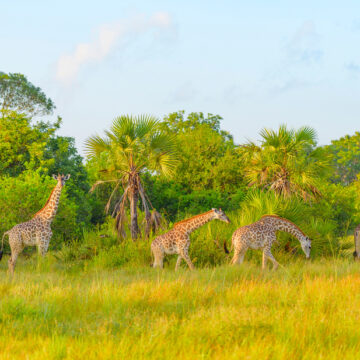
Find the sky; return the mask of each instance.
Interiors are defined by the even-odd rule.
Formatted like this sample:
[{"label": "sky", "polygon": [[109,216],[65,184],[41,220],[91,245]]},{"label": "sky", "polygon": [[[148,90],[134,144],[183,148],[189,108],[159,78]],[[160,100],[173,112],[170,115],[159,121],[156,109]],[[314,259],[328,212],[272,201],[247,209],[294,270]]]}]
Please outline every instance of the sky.
[{"label": "sky", "polygon": [[218,114],[223,117],[222,128],[231,132],[237,143],[259,139],[258,133],[263,127],[274,128],[285,122],[289,127],[312,126],[317,130],[319,145],[328,144],[331,140],[360,130],[360,4],[359,0],[327,1],[234,0],[130,1],[122,0],[82,1],[0,0],[0,71],[23,74],[34,84],[40,87],[56,104],[55,116],[60,115],[63,119],[60,135],[75,137],[78,150],[82,153],[85,139],[108,128],[115,117],[124,114],[152,114],[160,118],[169,113],[180,110]]}]

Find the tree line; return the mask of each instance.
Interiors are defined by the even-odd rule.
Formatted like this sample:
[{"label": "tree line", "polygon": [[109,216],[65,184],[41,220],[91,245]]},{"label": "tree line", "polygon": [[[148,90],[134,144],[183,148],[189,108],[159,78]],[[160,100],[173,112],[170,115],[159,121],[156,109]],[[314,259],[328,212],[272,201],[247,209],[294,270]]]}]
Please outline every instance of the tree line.
[{"label": "tree line", "polygon": [[56,111],[54,102],[22,74],[0,74],[0,207],[3,215],[0,219],[0,234],[17,223],[28,220],[45,202],[54,184],[50,177],[54,173],[70,173],[71,177],[62,197],[59,212],[53,226],[56,242],[81,238],[83,230],[97,227],[109,216],[113,218],[119,237],[137,239],[155,231],[165,220],[170,222],[217,207],[229,211],[235,211],[245,206],[262,207],[268,201],[278,202],[302,211],[316,221],[320,219],[330,225],[329,230],[337,236],[343,236],[360,222],[359,199],[360,177],[360,132],[331,141],[330,145],[318,146],[316,130],[307,126],[291,130],[285,124],[276,129],[262,129],[256,141],[236,145],[231,134],[221,128],[222,116],[197,112],[187,114],[183,111],[173,112],[159,119],[149,115],[130,116],[122,115],[114,119],[111,127],[101,136],[88,136],[85,147],[86,159],[80,157],[73,138],[57,135],[63,121],[59,116],[55,122],[44,122],[43,117]]}]

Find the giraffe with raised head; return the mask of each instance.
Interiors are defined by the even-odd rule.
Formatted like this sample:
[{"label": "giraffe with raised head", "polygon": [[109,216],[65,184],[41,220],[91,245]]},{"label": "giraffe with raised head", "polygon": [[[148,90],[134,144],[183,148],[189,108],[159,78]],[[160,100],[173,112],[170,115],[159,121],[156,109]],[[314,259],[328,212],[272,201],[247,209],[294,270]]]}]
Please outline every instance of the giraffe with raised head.
[{"label": "giraffe with raised head", "polygon": [[7,234],[9,238],[9,243],[11,250],[11,256],[8,262],[9,272],[13,273],[18,256],[21,253],[25,246],[37,246],[39,254],[43,256],[46,254],[52,234],[51,228],[51,224],[56,214],[62,189],[64,187],[65,183],[70,177],[69,173],[68,175],[53,175],[53,179],[57,180],[57,184],[52,191],[44,207],[34,215],[32,219],[26,222],[16,225],[11,229],[3,234],[2,242],[2,246],[0,254],[0,260],[3,253],[4,238]]},{"label": "giraffe with raised head", "polygon": [[[268,258],[272,262],[275,269],[278,267],[278,263],[275,259],[271,252],[272,245],[276,240],[276,235],[278,231],[281,231],[289,233],[298,239],[305,254],[308,259],[310,256],[311,244],[311,240],[304,234],[300,228],[289,220],[275,215],[265,215],[258,221],[252,224],[238,228],[233,234],[232,239],[232,246],[234,249],[234,255],[231,264],[241,264],[248,249],[263,249],[262,267],[264,270]],[[228,254],[229,252],[226,247],[226,243],[224,243],[225,250]]]},{"label": "giraffe with raised head", "polygon": [[356,261],[360,261],[360,225],[359,225],[355,228],[354,233],[354,238],[355,250],[353,254],[355,262]]},{"label": "giraffe with raised head", "polygon": [[172,229],[166,233],[159,236],[154,239],[151,245],[151,249],[154,257],[153,267],[163,267],[163,259],[166,254],[178,254],[175,270],[178,270],[183,258],[191,270],[193,270],[194,266],[188,254],[188,250],[190,245],[190,234],[195,230],[212,220],[217,219],[230,224],[230,220],[222,210],[213,208],[212,210],[181,221],[177,223],[175,223],[173,229]]}]

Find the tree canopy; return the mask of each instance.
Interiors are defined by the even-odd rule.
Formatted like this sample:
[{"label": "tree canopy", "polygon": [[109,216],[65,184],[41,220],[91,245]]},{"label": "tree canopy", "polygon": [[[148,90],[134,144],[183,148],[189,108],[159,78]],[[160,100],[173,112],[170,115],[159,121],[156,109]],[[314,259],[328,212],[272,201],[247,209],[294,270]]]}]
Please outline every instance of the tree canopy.
[{"label": "tree canopy", "polygon": [[28,117],[31,117],[39,115],[48,115],[52,113],[55,108],[55,105],[51,99],[47,97],[43,91],[38,87],[32,84],[24,75],[17,73],[11,73],[7,74],[3,72],[0,72],[0,109],[2,112],[11,111],[15,111]]},{"label": "tree canopy", "polygon": [[329,153],[330,159],[334,170],[332,177],[333,181],[337,183],[339,182],[345,185],[347,185],[353,181],[356,180],[357,176],[360,172],[360,132],[356,132],[353,136],[348,135],[337,140],[332,140],[331,145],[325,146],[326,153]]},{"label": "tree canopy", "polygon": [[184,188],[189,191],[198,190],[219,190],[227,192],[233,192],[242,182],[243,174],[240,157],[236,150],[236,146],[231,135],[220,128],[220,122],[222,118],[218,115],[208,114],[206,118],[203,113],[191,113],[185,118],[184,111],[180,111],[166,116],[162,125],[167,132],[175,136],[177,140],[177,151],[179,160],[176,166],[173,179]]},{"label": "tree canopy", "polygon": [[249,142],[242,147],[240,151],[245,161],[246,169],[246,177],[250,186],[256,186],[271,190],[286,197],[293,195],[301,196],[304,199],[315,198],[320,195],[319,184],[328,166],[327,158],[321,149],[316,149],[316,134],[315,130],[309,127],[303,127],[297,130],[288,129],[285,125],[281,125],[278,130],[264,129],[260,132],[261,139],[259,145],[253,142]]},{"label": "tree canopy", "polygon": [[147,225],[145,232],[149,232],[151,217],[149,209],[149,202],[146,196],[146,191],[142,185],[141,176],[144,172],[149,172],[161,174],[167,177],[172,175],[176,162],[175,141],[174,136],[165,133],[161,128],[158,119],[147,115],[142,115],[138,117],[122,116],[115,119],[109,131],[105,131],[105,137],[93,136],[86,141],[86,149],[89,159],[96,160],[100,173],[104,179],[97,182],[95,186],[111,182],[115,183],[115,187],[107,203],[106,210],[110,209],[112,199],[117,193],[119,187],[123,186],[123,194],[115,202],[113,213],[116,217],[116,226],[120,236],[125,236],[125,224],[127,220],[125,208],[128,200],[130,204],[131,216],[131,234],[133,239],[138,238],[139,230],[137,216],[137,205],[140,196],[143,205]]},{"label": "tree canopy", "polygon": [[51,156],[46,159],[44,155],[48,140],[54,135],[55,131],[59,128],[61,121],[60,119],[54,124],[39,123],[32,126],[30,119],[24,115],[13,112],[8,112],[5,117],[0,117],[0,175],[16,176],[27,169],[48,168],[53,160]]}]

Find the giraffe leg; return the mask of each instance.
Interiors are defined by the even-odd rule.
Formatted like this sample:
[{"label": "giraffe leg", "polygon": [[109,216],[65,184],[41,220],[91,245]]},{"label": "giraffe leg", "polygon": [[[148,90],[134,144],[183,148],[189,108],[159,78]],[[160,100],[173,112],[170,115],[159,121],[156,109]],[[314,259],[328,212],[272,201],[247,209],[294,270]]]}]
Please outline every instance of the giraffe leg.
[{"label": "giraffe leg", "polygon": [[40,254],[42,258],[43,257],[46,255],[48,249],[49,243],[48,243],[44,242],[46,243],[42,243],[38,246],[38,250],[39,256]]},{"label": "giraffe leg", "polygon": [[175,271],[177,271],[179,269],[182,259],[181,255],[178,255],[177,262],[176,261]]},{"label": "giraffe leg", "polygon": [[234,254],[233,258],[232,259],[231,264],[235,265],[235,264],[239,265],[243,263],[244,257],[247,250],[247,247],[243,245],[239,246],[241,247],[235,247]]},{"label": "giraffe leg", "polygon": [[263,251],[262,260],[262,269],[264,270],[266,267],[267,259],[267,255],[266,257],[265,251]]},{"label": "giraffe leg", "polygon": [[11,235],[9,238],[9,243],[11,250],[11,256],[9,260],[8,261],[8,266],[9,272],[12,276],[13,275],[16,263],[18,256],[22,251],[24,247],[20,236],[18,235]]},{"label": "giraffe leg", "polygon": [[38,233],[37,238],[37,249],[39,257],[38,255],[37,259],[37,269],[39,272],[42,268],[43,263],[44,265],[44,258],[47,252],[49,244],[50,239],[46,238],[48,237],[42,234],[43,233]]},{"label": "giraffe leg", "polygon": [[163,268],[163,264],[164,252],[159,246],[152,244],[151,247],[151,248],[154,258],[153,268],[158,267]]},{"label": "giraffe leg", "polygon": [[39,232],[37,235],[37,244],[38,254],[42,256],[43,257],[46,255],[49,245],[50,240],[52,235],[52,233],[50,232],[43,233]]},{"label": "giraffe leg", "polygon": [[270,249],[268,248],[266,249],[264,249],[265,257],[267,257],[271,262],[272,260],[274,270],[276,270],[278,267],[279,263],[277,262],[272,254]]},{"label": "giraffe leg", "polygon": [[184,248],[186,249],[182,249],[178,252],[180,252],[180,256],[185,260],[188,265],[190,270],[194,270],[195,268],[188,254],[188,249]]}]

